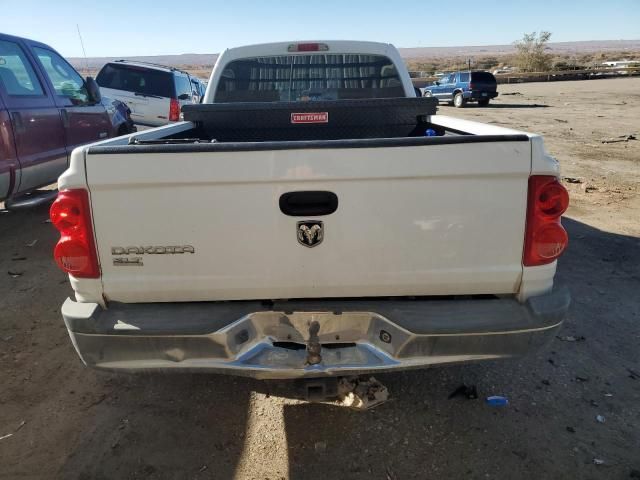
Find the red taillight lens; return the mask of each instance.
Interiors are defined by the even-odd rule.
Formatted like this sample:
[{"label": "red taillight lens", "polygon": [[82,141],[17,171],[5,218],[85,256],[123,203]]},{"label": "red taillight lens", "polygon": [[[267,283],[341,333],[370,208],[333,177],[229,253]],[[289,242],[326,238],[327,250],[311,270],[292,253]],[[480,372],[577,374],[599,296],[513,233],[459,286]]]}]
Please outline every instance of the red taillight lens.
[{"label": "red taillight lens", "polygon": [[322,43],[299,43],[295,44],[290,44],[288,47],[288,52],[302,52],[323,51],[328,51],[330,47],[326,44]]},{"label": "red taillight lens", "polygon": [[469,89],[472,90],[474,90],[475,86],[473,83],[470,83],[469,85]]},{"label": "red taillight lens", "polygon": [[63,270],[76,276],[85,276],[81,274],[90,269],[90,253],[86,244],[70,237],[61,237],[60,241],[56,244],[54,251],[54,257],[59,267]]},{"label": "red taillight lens", "polygon": [[546,223],[534,232],[532,242],[534,256],[542,260],[553,261],[562,254],[568,242],[568,237],[567,233],[559,222]]},{"label": "red taillight lens", "polygon": [[74,276],[82,278],[99,278],[100,274],[94,241],[89,206],[88,192],[84,190],[62,190],[50,208],[50,217],[53,225],[60,231],[61,237],[54,249],[54,258],[59,267],[64,271]]},{"label": "red taillight lens", "polygon": [[568,243],[568,236],[560,222],[560,217],[567,210],[569,203],[568,193],[555,176],[532,176],[529,179],[528,194],[527,219],[523,260],[524,266],[534,266],[548,264],[557,259],[565,250]]},{"label": "red taillight lens", "polygon": [[68,195],[59,194],[56,200],[52,205],[50,211],[50,218],[54,226],[60,231],[67,231],[76,227],[82,222],[81,213],[80,209],[75,198]]},{"label": "red taillight lens", "polygon": [[565,212],[569,203],[569,198],[567,190],[557,180],[550,183],[547,183],[537,190],[535,201],[540,214],[552,218],[557,218]]},{"label": "red taillight lens", "polygon": [[177,99],[172,98],[170,101],[169,120],[170,121],[179,121],[180,113],[180,105]]}]

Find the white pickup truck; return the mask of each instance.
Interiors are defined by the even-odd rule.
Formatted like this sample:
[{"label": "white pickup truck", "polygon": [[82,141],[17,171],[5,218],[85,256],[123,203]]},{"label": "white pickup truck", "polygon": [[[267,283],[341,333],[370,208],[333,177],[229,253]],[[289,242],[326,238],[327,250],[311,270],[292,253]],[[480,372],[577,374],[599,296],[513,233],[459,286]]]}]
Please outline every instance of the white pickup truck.
[{"label": "white pickup truck", "polygon": [[51,209],[52,222],[62,234],[53,254],[60,267],[68,273],[76,297],[65,301],[61,311],[75,347],[85,365],[112,370],[165,370],[206,371],[274,379],[349,375],[516,356],[542,344],[559,328],[570,304],[567,289],[554,284],[557,259],[568,243],[559,219],[568,206],[568,193],[558,181],[558,163],[544,151],[541,136],[438,115],[430,99],[416,98],[410,78],[396,49],[392,45],[366,42],[325,41],[258,45],[227,50],[217,59],[203,103],[183,109],[186,121],[75,149],[69,168],[59,179],[60,194]]}]

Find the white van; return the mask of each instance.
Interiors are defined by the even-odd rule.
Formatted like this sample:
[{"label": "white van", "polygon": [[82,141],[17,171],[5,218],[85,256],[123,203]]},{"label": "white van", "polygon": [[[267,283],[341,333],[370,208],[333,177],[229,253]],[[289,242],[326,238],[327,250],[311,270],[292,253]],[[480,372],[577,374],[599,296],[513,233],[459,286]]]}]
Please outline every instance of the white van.
[{"label": "white van", "polygon": [[149,63],[119,60],[104,65],[98,74],[96,80],[100,87],[103,95],[125,102],[130,107],[132,120],[138,124],[150,126],[159,126],[180,120],[180,110],[183,104],[198,103],[201,94],[192,82],[192,78],[187,72],[171,67]]}]

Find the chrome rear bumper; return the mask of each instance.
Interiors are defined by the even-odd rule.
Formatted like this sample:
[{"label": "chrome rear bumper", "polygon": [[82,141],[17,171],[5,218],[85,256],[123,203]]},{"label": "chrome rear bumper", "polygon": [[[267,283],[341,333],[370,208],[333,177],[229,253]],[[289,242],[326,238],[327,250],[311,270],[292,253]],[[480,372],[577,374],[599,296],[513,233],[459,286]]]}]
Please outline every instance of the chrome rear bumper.
[{"label": "chrome rear bumper", "polygon": [[[95,368],[130,371],[169,370],[205,371],[272,379],[349,375],[423,367],[436,364],[453,363],[518,356],[545,343],[562,323],[570,302],[567,289],[557,287],[553,292],[532,298],[522,305],[513,299],[397,300],[362,299],[358,300],[317,300],[282,302],[267,306],[257,302],[222,302],[175,304],[112,304],[105,310],[96,304],[80,303],[67,299],[62,308],[62,313],[74,345],[84,363]],[[321,360],[316,365],[309,362],[310,325],[315,321],[319,326],[318,339]]]}]

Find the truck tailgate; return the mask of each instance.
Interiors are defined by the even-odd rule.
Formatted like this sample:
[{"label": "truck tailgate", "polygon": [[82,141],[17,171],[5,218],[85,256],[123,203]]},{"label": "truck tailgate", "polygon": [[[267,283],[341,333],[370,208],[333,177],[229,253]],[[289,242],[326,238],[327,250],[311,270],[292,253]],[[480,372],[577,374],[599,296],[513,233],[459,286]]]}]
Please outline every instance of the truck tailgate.
[{"label": "truck tailgate", "polygon": [[[89,148],[85,162],[105,299],[126,302],[199,301],[212,300],[477,294],[510,294],[518,291],[522,272],[522,251],[526,212],[527,182],[531,167],[531,146],[526,136],[511,139],[400,146],[380,143],[350,149],[338,142],[327,142],[324,148],[302,148],[293,142],[289,148],[269,149],[267,144],[252,150],[245,145],[237,150],[216,144],[167,149],[139,147]],[[294,217],[283,214],[278,204],[282,194],[297,191],[327,191],[337,194],[339,205],[334,213],[319,217]],[[298,221],[323,221],[323,241],[310,249],[298,241]]]}]

